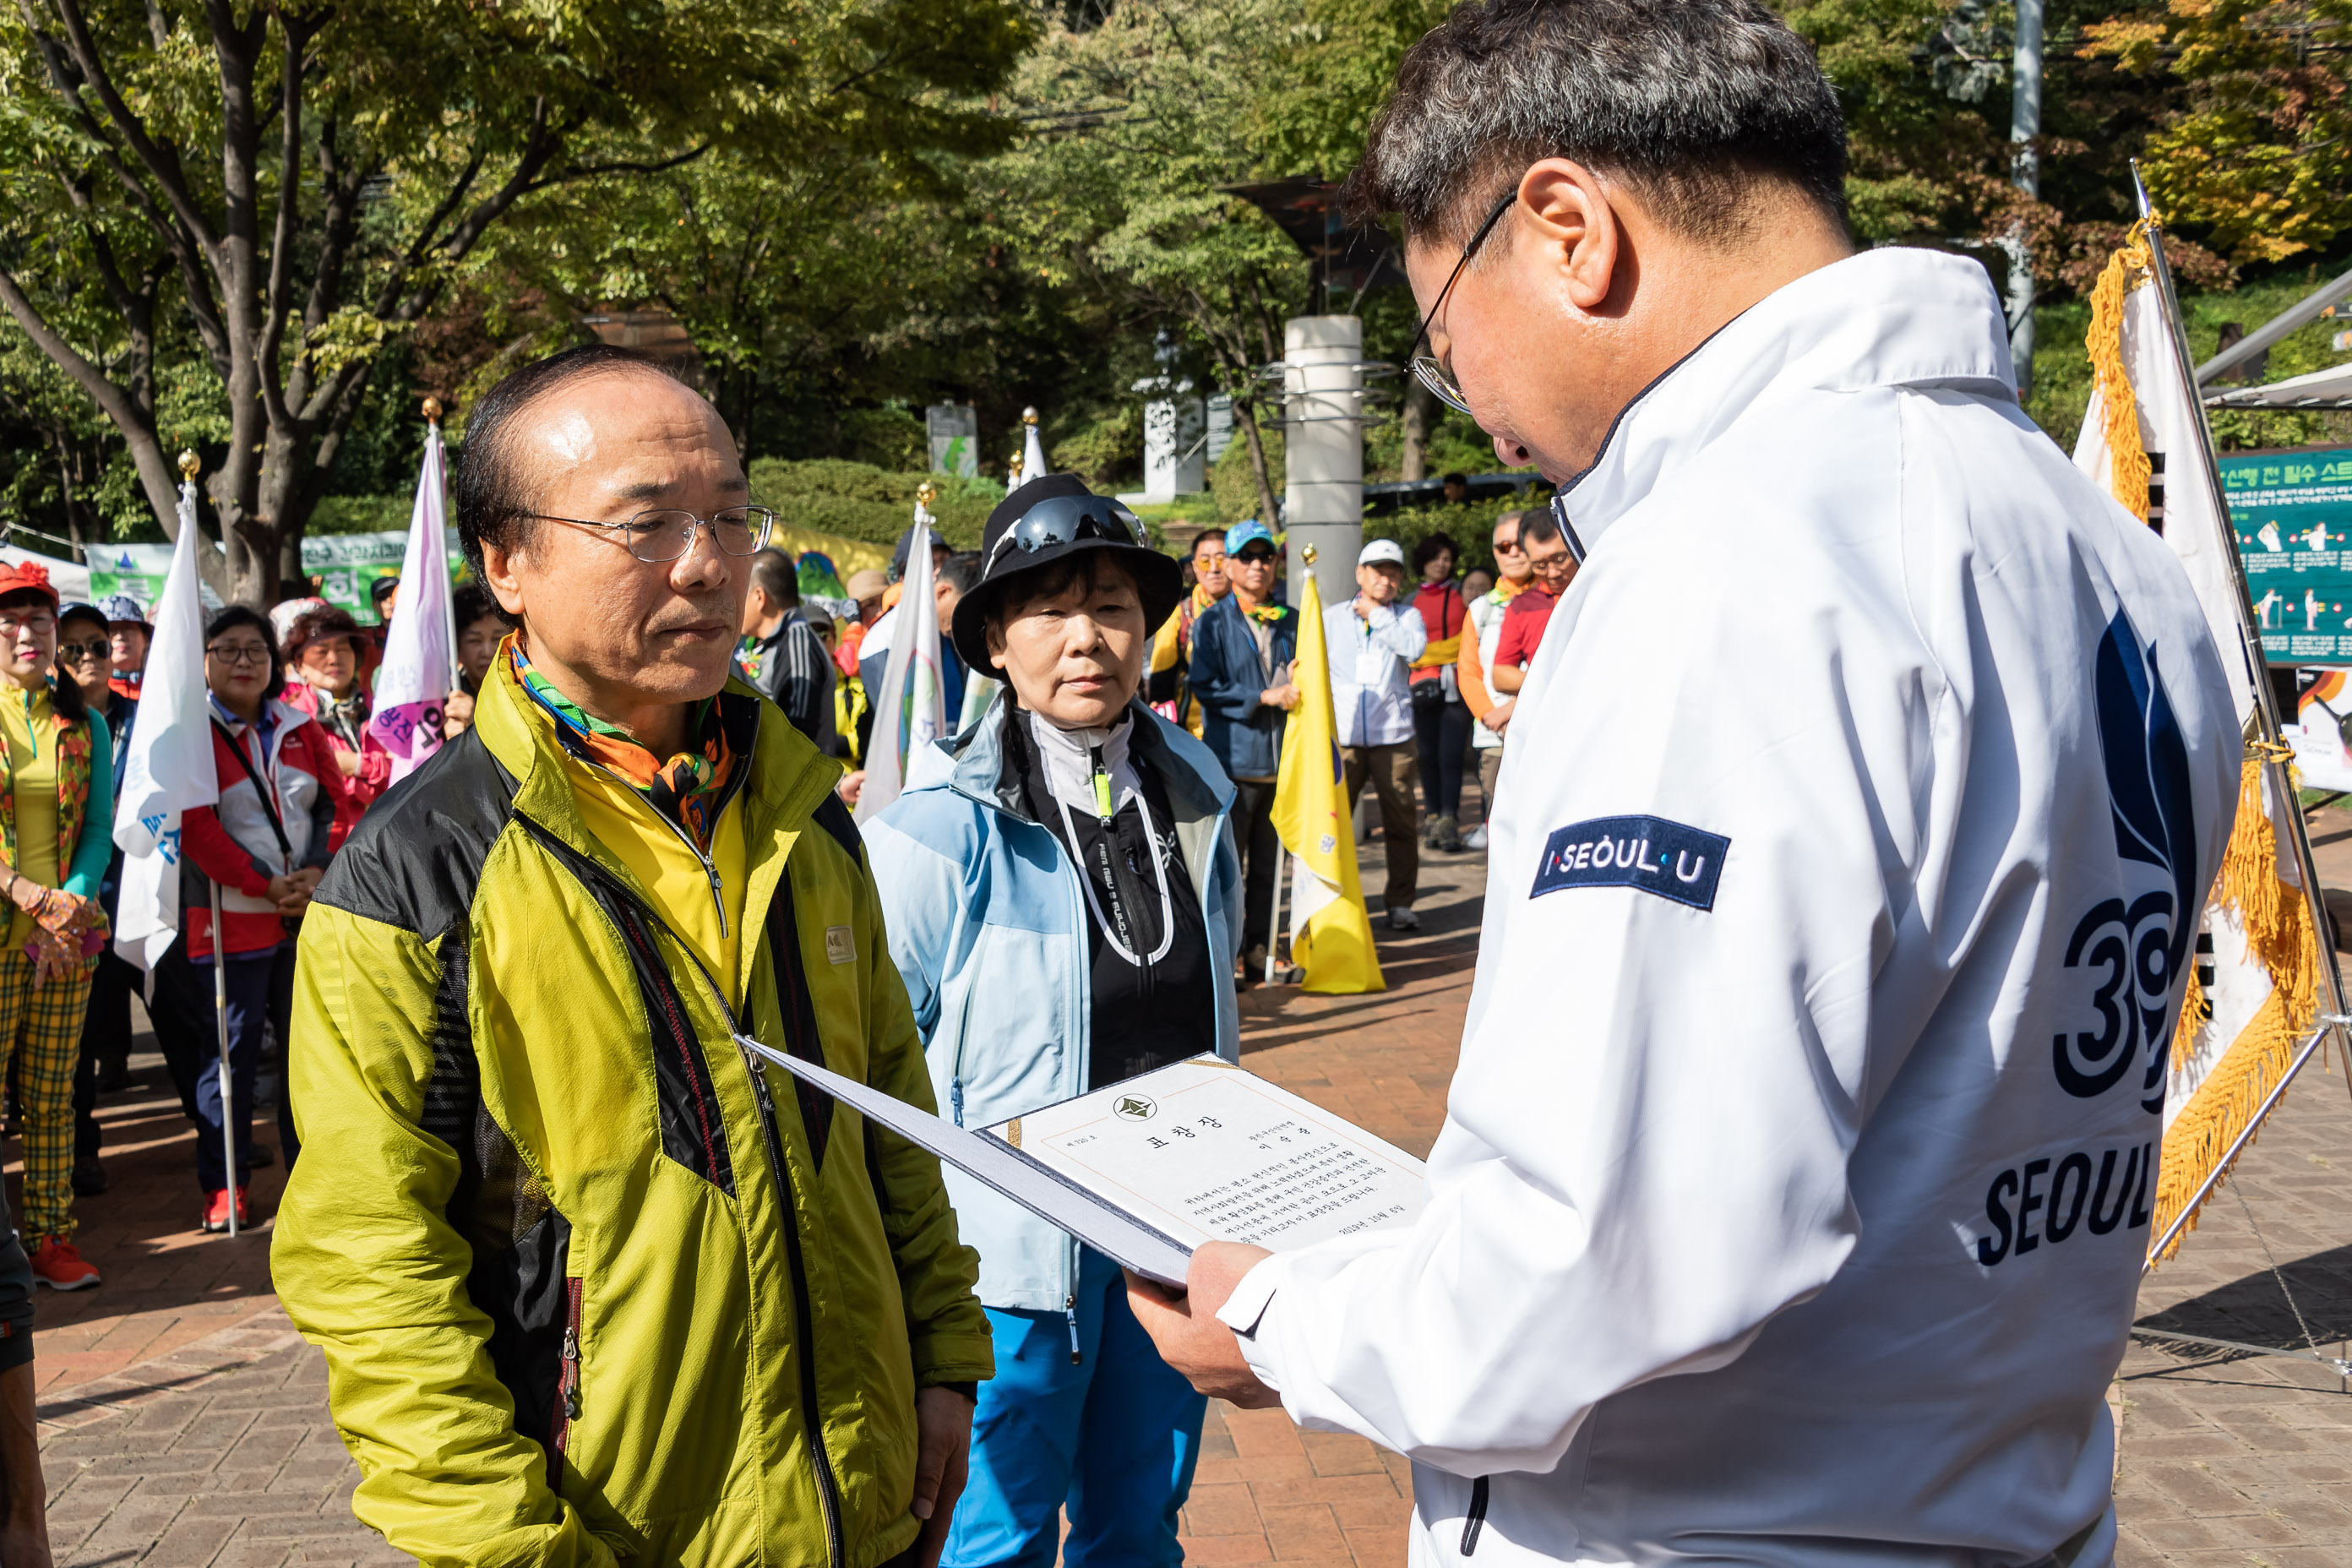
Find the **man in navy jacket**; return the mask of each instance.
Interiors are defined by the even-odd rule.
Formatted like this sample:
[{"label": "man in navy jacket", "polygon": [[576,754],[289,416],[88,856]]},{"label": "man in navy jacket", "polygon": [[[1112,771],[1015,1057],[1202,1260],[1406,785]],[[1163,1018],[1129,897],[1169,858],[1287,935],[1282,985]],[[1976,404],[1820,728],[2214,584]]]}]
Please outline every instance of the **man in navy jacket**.
[{"label": "man in navy jacket", "polygon": [[1233,591],[1201,615],[1194,625],[1190,686],[1202,710],[1202,740],[1234,781],[1237,794],[1230,821],[1244,868],[1244,975],[1262,974],[1272,939],[1272,904],[1283,853],[1271,820],[1286,713],[1300,700],[1292,676],[1297,619],[1296,611],[1271,599],[1279,569],[1273,534],[1263,523],[1252,520],[1233,530],[1226,539]]}]

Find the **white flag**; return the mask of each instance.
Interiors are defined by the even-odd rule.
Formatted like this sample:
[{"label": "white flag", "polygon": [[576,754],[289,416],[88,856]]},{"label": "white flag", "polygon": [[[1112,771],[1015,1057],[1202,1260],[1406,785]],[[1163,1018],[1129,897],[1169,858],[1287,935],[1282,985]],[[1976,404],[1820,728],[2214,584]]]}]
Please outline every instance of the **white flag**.
[{"label": "white flag", "polygon": [[1027,422],[1024,426],[1024,440],[1023,468],[1021,479],[1024,484],[1046,476],[1050,471],[1043,452],[1038,424]]},{"label": "white flag", "polygon": [[115,951],[127,961],[147,970],[171,946],[179,927],[181,821],[186,808],[216,805],[218,796],[205,667],[195,488],[191,480],[181,487],[177,538],[165,584],[153,614],[150,650],[141,686],[140,702],[116,799],[112,840],[125,854],[114,929]]},{"label": "white flag", "polygon": [[946,721],[930,531],[926,521],[917,521],[909,545],[901,598],[891,614],[893,623],[882,690],[872,699],[876,717],[855,819],[862,823],[881,812],[902,793],[910,759],[945,732]]},{"label": "white flag", "polygon": [[446,538],[443,450],[438,424],[430,424],[401,571],[399,597],[383,662],[375,675],[370,730],[392,755],[391,779],[395,783],[428,759],[442,744],[443,703],[454,682],[452,613]]}]

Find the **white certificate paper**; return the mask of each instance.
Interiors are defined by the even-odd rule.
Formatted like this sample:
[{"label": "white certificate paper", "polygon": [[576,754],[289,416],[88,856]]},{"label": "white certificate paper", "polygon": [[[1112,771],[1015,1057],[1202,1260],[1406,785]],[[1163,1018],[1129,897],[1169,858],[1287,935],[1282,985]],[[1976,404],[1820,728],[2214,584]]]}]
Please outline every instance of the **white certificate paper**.
[{"label": "white certificate paper", "polygon": [[1396,1147],[1242,1068],[1202,1055],[987,1129],[1025,1156],[1191,1249],[1212,1238],[1287,1251],[1333,1237],[1412,1225],[1423,1203],[1423,1164]]},{"label": "white certificate paper", "polygon": [[1261,1079],[1211,1056],[1198,1057],[973,1133],[864,1085],[739,1034],[735,1041],[754,1058],[783,1068],[950,1163],[1139,1275],[1181,1290],[1191,1252],[1204,1241],[1222,1238],[1286,1251],[1328,1238],[1411,1224],[1422,1208],[1423,1166],[1405,1152]]}]

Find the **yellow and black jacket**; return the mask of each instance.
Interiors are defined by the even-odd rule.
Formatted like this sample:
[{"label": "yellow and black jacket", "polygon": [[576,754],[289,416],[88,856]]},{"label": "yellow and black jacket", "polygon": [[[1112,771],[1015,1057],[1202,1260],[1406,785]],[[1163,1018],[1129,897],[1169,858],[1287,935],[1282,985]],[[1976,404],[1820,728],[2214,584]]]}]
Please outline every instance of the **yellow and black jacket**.
[{"label": "yellow and black jacket", "polygon": [[747,842],[741,978],[709,974],[619,858],[584,829],[558,730],[499,660],[469,731],[375,807],[342,850],[303,926],[289,1077],[304,1149],[279,1213],[272,1262],[279,1295],[298,1328],[327,1353],[332,1415],[363,1474],[352,1507],[392,1544],[434,1564],[710,1563],[873,1568],[912,1544],[917,1389],[991,1376],[990,1336],[935,1161],[827,1099],[751,1069],[730,1037],[740,1030],[929,1109],[933,1091],[856,829],[832,793],[840,771],[765,705],[733,798]]}]

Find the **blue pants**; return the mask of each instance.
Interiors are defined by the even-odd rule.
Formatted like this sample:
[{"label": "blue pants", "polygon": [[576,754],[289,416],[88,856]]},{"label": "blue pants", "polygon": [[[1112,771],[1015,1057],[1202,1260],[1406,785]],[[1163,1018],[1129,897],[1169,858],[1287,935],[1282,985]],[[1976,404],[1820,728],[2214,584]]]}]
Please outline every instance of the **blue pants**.
[{"label": "blue pants", "polygon": [[[271,952],[230,957],[226,966],[226,1011],[232,1087],[229,1113],[236,1149],[236,1186],[249,1181],[252,1110],[266,1026],[275,1028],[283,1052],[290,1010],[295,951],[290,942]],[[193,1093],[199,1134],[196,1152],[199,1185],[206,1194],[230,1185],[224,1151],[216,1034],[207,1032],[205,1051],[197,1062]],[[299,1150],[293,1131],[289,1088],[281,1073],[278,1116],[282,1151],[289,1174]],[[210,962],[190,966],[208,993],[211,985]],[[203,1023],[216,1031],[208,994]]]},{"label": "blue pants", "polygon": [[[979,1387],[969,1479],[954,1515],[942,1568],[1054,1568],[1058,1546],[1066,1568],[1172,1568],[1182,1561],[1176,1524],[1194,1473],[1206,1400],[1163,1363],[1128,1307],[1123,1277],[1116,1263],[1082,1247],[1076,1306],[1079,1363],[1072,1364],[1070,1323],[1064,1312],[989,1310],[997,1375]],[[1059,1515],[1066,1503],[1071,1527],[1066,1543],[1059,1542]]]}]

